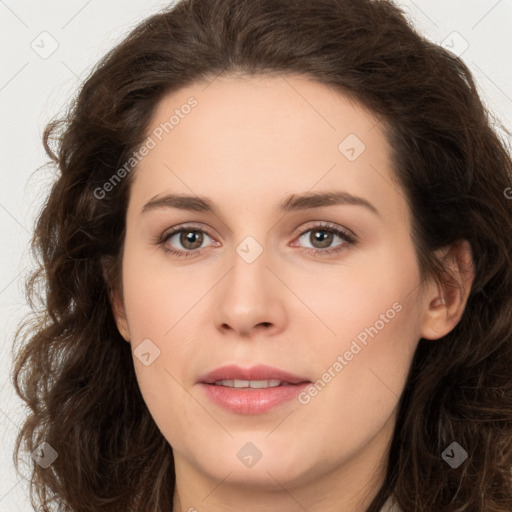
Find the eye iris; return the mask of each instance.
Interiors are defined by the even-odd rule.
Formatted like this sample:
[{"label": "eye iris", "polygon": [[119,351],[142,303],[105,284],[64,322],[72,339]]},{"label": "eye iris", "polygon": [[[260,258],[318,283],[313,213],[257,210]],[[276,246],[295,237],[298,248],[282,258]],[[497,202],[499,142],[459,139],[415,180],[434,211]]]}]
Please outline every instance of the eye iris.
[{"label": "eye iris", "polygon": [[[319,242],[321,247],[328,247],[332,243],[332,239],[333,233],[323,230],[316,230],[312,232],[312,234],[314,238],[314,243],[315,243]],[[322,235],[318,236],[317,237],[318,233],[328,234],[326,236]]]},{"label": "eye iris", "polygon": [[[203,241],[203,234],[198,231],[192,231],[182,231],[180,238],[180,243],[186,248],[191,249],[195,249],[201,246]],[[195,241],[195,246],[194,243],[194,237],[198,237]],[[192,247],[188,246],[189,243],[191,243]],[[197,240],[199,242],[197,245]]]}]

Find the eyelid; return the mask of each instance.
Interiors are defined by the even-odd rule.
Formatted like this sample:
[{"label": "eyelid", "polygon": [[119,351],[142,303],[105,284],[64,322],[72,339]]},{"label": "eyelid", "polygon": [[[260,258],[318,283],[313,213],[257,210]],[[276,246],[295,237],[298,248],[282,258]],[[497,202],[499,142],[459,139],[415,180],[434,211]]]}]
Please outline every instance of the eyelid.
[{"label": "eyelid", "polygon": [[170,236],[179,232],[183,230],[188,230],[192,231],[197,230],[205,233],[212,238],[213,238],[208,232],[204,225],[193,223],[182,223],[184,224],[179,224],[171,228],[166,229],[162,234],[157,236],[154,243],[158,243],[162,242]]},{"label": "eyelid", "polygon": [[347,228],[331,222],[327,221],[311,221],[307,223],[306,222],[306,226],[302,225],[299,232],[295,237],[300,237],[305,233],[311,230],[324,228],[328,230],[333,230],[342,232],[346,237],[351,239],[355,242],[358,238],[357,235],[351,230]]}]

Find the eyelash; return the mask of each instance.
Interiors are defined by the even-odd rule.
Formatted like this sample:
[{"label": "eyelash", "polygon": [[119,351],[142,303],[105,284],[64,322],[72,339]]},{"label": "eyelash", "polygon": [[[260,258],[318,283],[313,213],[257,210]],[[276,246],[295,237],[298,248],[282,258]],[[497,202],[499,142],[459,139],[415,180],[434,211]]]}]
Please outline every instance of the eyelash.
[{"label": "eyelash", "polygon": [[[334,254],[340,252],[348,246],[357,244],[357,238],[352,234],[329,223],[321,223],[301,231],[296,238],[299,239],[305,234],[311,231],[324,231],[338,236],[346,242],[329,249],[316,249],[305,247],[304,249],[315,257],[320,257]],[[194,257],[196,253],[200,251],[200,249],[182,251],[178,251],[173,249],[169,249],[166,244],[169,239],[176,234],[184,231],[195,232],[201,232],[212,238],[207,232],[200,228],[192,225],[183,225],[175,228],[171,231],[163,234],[156,242],[156,245],[162,246],[165,252],[177,257]]]}]

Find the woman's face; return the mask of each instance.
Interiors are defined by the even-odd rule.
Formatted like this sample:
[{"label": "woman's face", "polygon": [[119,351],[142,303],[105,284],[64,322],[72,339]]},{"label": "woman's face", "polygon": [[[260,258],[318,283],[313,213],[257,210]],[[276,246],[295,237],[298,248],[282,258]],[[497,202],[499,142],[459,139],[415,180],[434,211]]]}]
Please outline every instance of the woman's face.
[{"label": "woman's face", "polygon": [[[389,148],[378,120],[342,95],[324,86],[298,77],[227,77],[179,90],[165,97],[158,107],[147,134],[146,148],[135,170],[127,214],[127,226],[122,267],[123,293],[121,311],[116,318],[121,332],[133,347],[135,370],[143,397],[158,427],[173,448],[177,473],[233,483],[249,483],[259,489],[287,489],[336,474],[355,475],[373,470],[391,437],[397,406],[419,337],[434,337],[427,313],[437,290],[433,284],[421,289],[419,270],[411,236],[411,216],[403,193],[394,180]],[[242,370],[214,375],[210,380],[227,380],[223,386],[205,383],[207,374],[229,364]],[[282,371],[310,384],[283,385]],[[272,367],[267,373],[249,372],[256,364]],[[184,230],[165,238],[174,228]]]}]

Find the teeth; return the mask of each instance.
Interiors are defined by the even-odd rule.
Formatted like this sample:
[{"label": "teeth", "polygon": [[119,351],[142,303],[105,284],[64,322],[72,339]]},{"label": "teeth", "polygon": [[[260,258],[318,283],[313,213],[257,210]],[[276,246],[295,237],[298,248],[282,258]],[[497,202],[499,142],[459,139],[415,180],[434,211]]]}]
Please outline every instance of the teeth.
[{"label": "teeth", "polygon": [[224,380],[216,381],[215,385],[234,388],[246,388],[259,389],[272,387],[276,387],[282,384],[287,386],[287,383],[282,383],[282,381],[276,379],[264,380],[239,380],[235,379],[233,380]]}]

